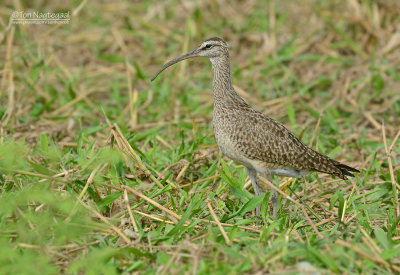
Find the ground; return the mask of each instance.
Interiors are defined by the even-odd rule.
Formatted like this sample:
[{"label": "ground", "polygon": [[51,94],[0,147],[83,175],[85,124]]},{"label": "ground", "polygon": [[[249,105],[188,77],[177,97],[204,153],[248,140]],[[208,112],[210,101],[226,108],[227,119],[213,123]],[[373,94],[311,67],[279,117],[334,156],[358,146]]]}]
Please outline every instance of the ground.
[{"label": "ground", "polygon": [[[0,273],[29,274],[35,273],[110,274],[116,273],[151,274],[225,274],[248,273],[297,274],[308,270],[325,274],[383,274],[400,273],[399,135],[400,131],[400,4],[394,0],[223,1],[64,1],[10,1],[0,6],[0,94],[0,243]],[[212,131],[212,67],[207,59],[188,60],[166,70],[152,84],[149,79],[166,61],[192,50],[204,40],[219,35],[229,43],[234,87],[251,106],[284,124],[303,141],[319,151],[360,170],[356,177],[346,181],[315,173],[299,179],[274,178],[274,184],[282,189],[277,220],[272,218],[268,193],[256,198],[243,168],[219,153]],[[14,11],[69,13],[69,24],[14,24],[10,21]],[[261,203],[264,220],[254,216],[254,209]]]}]

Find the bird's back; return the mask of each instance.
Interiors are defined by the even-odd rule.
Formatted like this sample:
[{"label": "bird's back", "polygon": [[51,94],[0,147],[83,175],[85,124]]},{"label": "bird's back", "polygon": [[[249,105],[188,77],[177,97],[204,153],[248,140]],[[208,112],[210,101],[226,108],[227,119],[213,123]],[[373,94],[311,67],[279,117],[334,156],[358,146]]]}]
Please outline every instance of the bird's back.
[{"label": "bird's back", "polygon": [[214,112],[213,121],[216,140],[220,148],[227,156],[240,163],[261,173],[266,173],[290,176],[299,176],[309,172],[316,171],[335,175],[343,179],[347,176],[354,176],[348,171],[357,172],[358,170],[340,163],[318,152],[307,146],[295,136],[283,125],[263,114],[253,109],[233,91],[228,96],[214,99]]}]

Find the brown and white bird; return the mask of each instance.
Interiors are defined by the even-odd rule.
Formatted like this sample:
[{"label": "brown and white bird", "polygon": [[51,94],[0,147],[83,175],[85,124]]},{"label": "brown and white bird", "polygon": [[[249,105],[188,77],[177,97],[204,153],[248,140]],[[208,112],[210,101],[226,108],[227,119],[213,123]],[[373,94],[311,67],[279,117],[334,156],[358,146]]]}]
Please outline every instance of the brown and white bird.
[{"label": "brown and white bird", "polygon": [[[213,97],[214,101],[213,116],[213,124],[215,137],[220,150],[227,156],[236,162],[243,165],[251,181],[256,196],[260,195],[259,185],[257,183],[257,174],[263,175],[270,180],[272,175],[291,177],[299,177],[314,171],[334,175],[346,181],[346,176],[355,177],[351,172],[359,172],[358,170],[334,160],[314,150],[303,143],[283,125],[249,106],[235,91],[232,84],[228,46],[224,40],[216,36],[203,42],[193,51],[166,63],[153,77],[152,81],[166,68],[185,59],[202,56],[210,59],[214,73],[213,84]],[[277,213],[277,193],[275,192],[271,198],[275,217]],[[260,216],[260,205],[256,210],[256,214]]]}]

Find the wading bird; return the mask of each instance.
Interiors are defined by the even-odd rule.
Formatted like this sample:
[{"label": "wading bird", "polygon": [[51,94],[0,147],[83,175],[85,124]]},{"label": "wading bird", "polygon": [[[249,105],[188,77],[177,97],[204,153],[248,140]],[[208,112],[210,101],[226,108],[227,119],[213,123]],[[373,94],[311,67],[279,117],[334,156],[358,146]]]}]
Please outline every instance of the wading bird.
[{"label": "wading bird", "polygon": [[[305,145],[283,125],[260,112],[253,109],[239,96],[233,88],[230,67],[230,60],[227,43],[222,38],[214,37],[203,42],[194,50],[165,64],[153,77],[152,81],[166,68],[183,60],[195,57],[208,57],[211,62],[214,74],[213,81],[213,97],[214,101],[213,116],[213,124],[215,137],[220,150],[227,156],[236,162],[244,166],[251,181],[256,196],[260,195],[259,185],[257,183],[257,174],[263,175],[271,181],[273,175],[292,177],[299,177],[314,171],[333,175],[345,180],[347,176],[355,177],[351,172],[359,172],[358,170],[334,160],[320,153]],[[273,215],[276,219],[278,198],[276,191],[271,198],[273,206]],[[256,215],[260,216],[260,205],[256,210]]]}]

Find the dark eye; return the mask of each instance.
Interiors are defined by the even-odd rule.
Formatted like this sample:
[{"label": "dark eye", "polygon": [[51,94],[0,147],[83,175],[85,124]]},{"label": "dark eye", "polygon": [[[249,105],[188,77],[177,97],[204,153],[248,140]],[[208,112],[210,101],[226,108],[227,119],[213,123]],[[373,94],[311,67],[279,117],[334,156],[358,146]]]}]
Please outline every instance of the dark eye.
[{"label": "dark eye", "polygon": [[209,44],[208,43],[205,47],[205,49],[208,49],[212,48],[213,45]]}]

